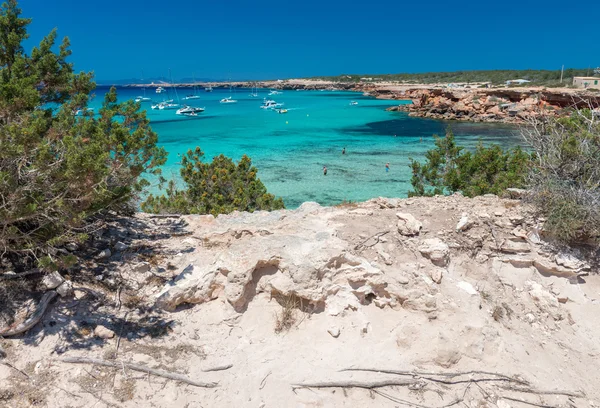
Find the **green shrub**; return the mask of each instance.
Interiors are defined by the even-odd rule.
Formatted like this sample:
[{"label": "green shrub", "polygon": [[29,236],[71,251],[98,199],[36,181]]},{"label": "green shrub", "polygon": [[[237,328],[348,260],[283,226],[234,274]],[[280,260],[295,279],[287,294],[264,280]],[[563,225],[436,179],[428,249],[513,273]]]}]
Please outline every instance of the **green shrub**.
[{"label": "green shrub", "polygon": [[453,132],[449,128],[444,139],[434,135],[436,147],[425,154],[426,160],[423,164],[411,158],[412,177],[411,182],[413,190],[409,192],[409,196],[431,196],[459,192],[470,197],[486,194],[500,194],[508,188],[517,188],[524,187],[527,171],[530,161],[530,155],[517,148],[505,151],[498,145],[484,147],[480,142],[473,153],[455,144]]},{"label": "green shrub", "polygon": [[258,210],[275,210],[285,208],[282,200],[268,193],[263,183],[257,177],[257,169],[252,166],[251,159],[244,155],[236,165],[231,158],[220,155],[216,157],[209,163],[201,162],[204,154],[198,146],[194,151],[190,150],[182,158],[181,176],[187,187],[185,190],[178,190],[174,181],[170,181],[166,194],[161,196],[150,195],[142,205],[142,209],[147,212],[154,213],[213,214],[213,215],[230,213],[236,210],[252,212]]},{"label": "green shrub", "polygon": [[91,73],[74,73],[72,64],[66,61],[71,54],[68,39],[64,39],[57,52],[53,51],[57,33],[53,30],[28,56],[20,45],[28,36],[26,28],[31,19],[21,18],[16,0],[11,0],[0,7],[0,117],[0,253],[20,263],[26,258],[37,259],[41,265],[56,267],[69,260],[53,257],[54,248],[68,241],[85,239],[93,217],[101,216],[109,211],[132,210],[132,203],[148,183],[141,176],[145,173],[160,174],[159,166],[166,161],[166,151],[156,146],[157,136],[150,128],[145,113],[139,111],[139,105],[132,102],[118,103],[115,89],[110,89],[98,114],[86,111],[90,93],[95,87]]},{"label": "green shrub", "polygon": [[563,243],[571,243],[584,240],[598,240],[600,236],[600,124],[598,118],[593,118],[591,109],[574,110],[569,117],[559,118],[544,118],[523,129],[523,134],[526,139],[535,149],[535,158],[529,182],[532,192],[533,201],[547,220],[544,227],[549,233]]}]

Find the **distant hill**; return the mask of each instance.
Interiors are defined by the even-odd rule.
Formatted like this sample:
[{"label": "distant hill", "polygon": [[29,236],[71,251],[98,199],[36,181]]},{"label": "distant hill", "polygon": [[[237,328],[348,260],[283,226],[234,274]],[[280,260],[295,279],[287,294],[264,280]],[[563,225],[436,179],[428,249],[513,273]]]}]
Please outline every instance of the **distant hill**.
[{"label": "distant hill", "polygon": [[[145,83],[143,84],[156,83],[154,84],[169,83],[168,79],[165,77],[152,77],[150,78],[145,78],[143,81],[139,78],[117,79],[97,79],[96,81],[99,86],[119,85],[140,84]],[[190,77],[185,77],[187,78],[174,79],[174,83],[190,83],[194,82],[194,78]],[[196,78],[195,80],[198,82],[218,82],[219,80],[208,78]]]},{"label": "distant hill", "polygon": [[[401,81],[411,83],[455,83],[490,82],[494,84],[502,84],[509,80],[524,79],[532,82],[527,85],[543,85],[560,86],[561,70],[476,70],[472,71],[440,72],[414,73],[382,74],[345,74],[333,77],[314,77],[320,79],[344,82],[359,82],[366,79],[373,82],[382,81]],[[594,70],[587,68],[583,69],[573,68],[566,68],[563,73],[563,85],[571,84],[573,76],[589,76],[594,74]]]}]

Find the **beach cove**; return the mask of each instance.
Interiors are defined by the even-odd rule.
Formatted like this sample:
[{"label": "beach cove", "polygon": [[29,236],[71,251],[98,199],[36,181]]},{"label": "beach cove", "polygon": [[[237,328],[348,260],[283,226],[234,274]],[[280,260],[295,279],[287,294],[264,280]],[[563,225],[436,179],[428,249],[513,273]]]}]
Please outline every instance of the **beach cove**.
[{"label": "beach cove", "polygon": [[[251,97],[249,89],[235,89],[217,88],[209,94],[200,88],[196,91],[200,98],[182,102],[192,106],[205,107],[206,111],[196,117],[183,117],[176,115],[174,110],[152,110],[149,103],[143,104],[153,129],[159,136],[159,142],[170,154],[162,173],[168,178],[178,177],[180,156],[190,149],[200,145],[207,161],[220,153],[238,160],[244,154],[250,156],[258,170],[258,175],[270,192],[283,198],[287,208],[296,208],[304,201],[315,201],[323,205],[333,205],[346,201],[362,201],[379,196],[405,197],[410,188],[409,158],[422,159],[426,151],[434,146],[433,134],[443,135],[446,127],[451,126],[460,145],[473,148],[480,140],[485,144],[497,143],[505,147],[511,147],[522,143],[515,126],[495,124],[452,122],[410,117],[404,112],[389,112],[385,109],[397,105],[398,101],[382,100],[363,96],[359,93],[340,91],[285,91],[280,95],[268,96],[269,90],[258,90],[258,97]],[[184,98],[192,89],[168,89],[168,95],[155,94],[154,88],[147,88],[145,94],[157,102],[167,98]],[[260,108],[264,97],[284,104],[288,112],[283,114]],[[141,94],[143,90],[132,88],[119,88],[119,100],[132,99]],[[108,88],[99,87],[90,106],[97,110]],[[239,101],[234,104],[220,104],[218,100],[230,96]],[[390,163],[390,172],[385,171],[385,163]],[[323,175],[323,166],[327,166],[327,176]],[[359,104],[351,105],[352,100]],[[341,153],[345,146],[346,154]]]}]

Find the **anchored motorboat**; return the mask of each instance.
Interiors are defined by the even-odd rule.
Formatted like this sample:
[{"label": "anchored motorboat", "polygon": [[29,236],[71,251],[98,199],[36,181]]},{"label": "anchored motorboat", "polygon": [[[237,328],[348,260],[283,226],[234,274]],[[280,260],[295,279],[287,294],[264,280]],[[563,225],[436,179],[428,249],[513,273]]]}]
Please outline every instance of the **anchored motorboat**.
[{"label": "anchored motorboat", "polygon": [[204,112],[205,108],[186,106],[184,106],[184,107],[177,110],[176,114],[178,115],[191,116],[195,116],[199,113],[200,113]]},{"label": "anchored motorboat", "polygon": [[358,102],[354,101],[351,101],[350,104],[352,106],[358,105]]},{"label": "anchored motorboat", "polygon": [[155,92],[158,94],[166,92],[165,88],[164,88],[161,86],[160,86],[156,88]]},{"label": "anchored motorboat", "polygon": [[229,103],[237,103],[238,101],[231,98],[233,97],[227,97],[220,100],[220,103],[224,104]]},{"label": "anchored motorboat", "polygon": [[214,89],[210,86],[206,87],[205,86],[205,91],[208,92],[212,92],[213,90]]},{"label": "anchored motorboat", "polygon": [[270,96],[277,95],[281,95],[282,93],[282,92],[275,90],[271,90],[268,95]]},{"label": "anchored motorboat", "polygon": [[276,101],[272,100],[267,100],[265,99],[260,107],[260,108],[265,109],[275,109],[280,108],[284,105],[281,103],[277,103]]}]

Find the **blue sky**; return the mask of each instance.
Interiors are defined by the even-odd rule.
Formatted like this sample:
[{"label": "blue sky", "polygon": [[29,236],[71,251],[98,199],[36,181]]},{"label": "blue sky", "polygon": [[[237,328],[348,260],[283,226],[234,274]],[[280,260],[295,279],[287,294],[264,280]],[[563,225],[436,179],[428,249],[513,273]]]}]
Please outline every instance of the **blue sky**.
[{"label": "blue sky", "polygon": [[190,77],[226,79],[268,79],[349,73],[380,73],[446,71],[481,69],[560,69],[561,65],[580,68],[600,66],[600,1],[566,2],[533,0],[480,1],[394,0],[371,1],[325,0],[279,1],[267,0],[240,1],[166,0],[20,0],[23,15],[32,18],[30,47],[51,29],[57,26],[59,37],[70,36],[76,70],[95,71],[98,81],[141,77],[142,69],[146,78],[167,75],[170,68],[175,79]]}]

